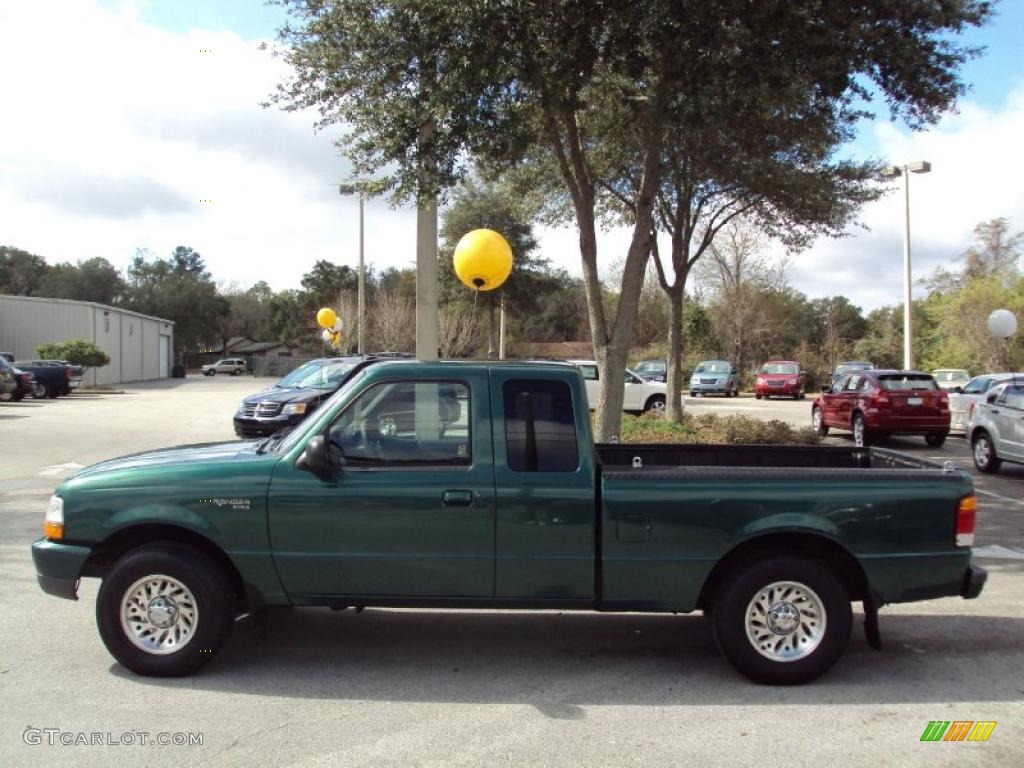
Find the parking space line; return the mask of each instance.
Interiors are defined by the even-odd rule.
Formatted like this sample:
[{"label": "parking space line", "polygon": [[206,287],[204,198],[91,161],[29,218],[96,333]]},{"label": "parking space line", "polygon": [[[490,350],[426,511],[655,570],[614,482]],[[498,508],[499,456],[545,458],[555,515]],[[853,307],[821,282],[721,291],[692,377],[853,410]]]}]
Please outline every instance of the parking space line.
[{"label": "parking space line", "polygon": [[977,488],[975,488],[976,493],[983,494],[1000,500],[1001,501],[1024,506],[1024,501],[1005,496],[989,491]]}]

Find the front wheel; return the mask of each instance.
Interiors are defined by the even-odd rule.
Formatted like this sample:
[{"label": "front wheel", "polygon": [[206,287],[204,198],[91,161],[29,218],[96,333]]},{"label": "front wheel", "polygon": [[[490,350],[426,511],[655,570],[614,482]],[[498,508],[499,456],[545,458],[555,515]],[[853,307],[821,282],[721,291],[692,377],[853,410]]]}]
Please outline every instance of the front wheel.
[{"label": "front wheel", "polygon": [[176,676],[190,674],[209,661],[223,645],[231,626],[232,590],[222,570],[202,552],[188,547],[167,544],[146,546],[130,552],[117,561],[102,582],[97,599],[96,614],[100,635],[108,650],[121,665],[141,675],[156,676]]},{"label": "front wheel", "polygon": [[931,447],[941,447],[946,441],[947,433],[943,432],[934,432],[926,434],[925,438],[927,445]]},{"label": "front wheel", "polygon": [[740,567],[728,575],[716,592],[711,619],[715,641],[723,655],[734,668],[755,682],[776,685],[800,684],[816,679],[835,663],[848,645],[852,623],[850,597],[844,583],[825,565],[812,559],[774,554]]},{"label": "front wheel", "polygon": [[231,372],[233,376],[237,376],[241,374],[242,373],[241,369],[235,369]]},{"label": "front wheel", "polygon": [[978,470],[984,473],[993,473],[997,472],[1002,462],[998,457],[991,439],[987,432],[980,432],[974,439],[972,445],[972,450],[974,462]]},{"label": "front wheel", "polygon": [[829,427],[824,422],[822,408],[815,407],[812,411],[812,428],[815,433],[820,436],[826,436],[829,431]]}]

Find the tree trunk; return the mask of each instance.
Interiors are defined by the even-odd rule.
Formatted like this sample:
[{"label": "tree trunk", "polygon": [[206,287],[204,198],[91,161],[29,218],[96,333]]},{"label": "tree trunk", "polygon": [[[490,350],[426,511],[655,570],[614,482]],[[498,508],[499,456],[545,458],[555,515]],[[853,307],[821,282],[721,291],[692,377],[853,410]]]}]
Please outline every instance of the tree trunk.
[{"label": "tree trunk", "polygon": [[683,318],[683,308],[685,297],[685,280],[677,281],[668,293],[670,302],[666,383],[667,387],[667,416],[670,421],[680,424],[683,415],[682,400],[683,385],[682,360],[684,349]]}]

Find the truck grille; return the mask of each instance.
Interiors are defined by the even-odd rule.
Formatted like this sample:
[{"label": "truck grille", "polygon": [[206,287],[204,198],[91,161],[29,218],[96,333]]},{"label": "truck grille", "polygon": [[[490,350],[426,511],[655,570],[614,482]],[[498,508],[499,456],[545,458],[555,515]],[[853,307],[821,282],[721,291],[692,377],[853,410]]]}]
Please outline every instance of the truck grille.
[{"label": "truck grille", "polygon": [[242,414],[246,417],[254,417],[257,409],[257,403],[247,403],[249,402],[243,404],[242,410]]},{"label": "truck grille", "polygon": [[709,384],[713,385],[717,383],[717,380],[712,378],[703,378],[699,380],[701,384]]},{"label": "truck grille", "polygon": [[282,404],[273,402],[263,402],[258,405],[256,412],[256,417],[272,417],[278,415],[281,410]]}]

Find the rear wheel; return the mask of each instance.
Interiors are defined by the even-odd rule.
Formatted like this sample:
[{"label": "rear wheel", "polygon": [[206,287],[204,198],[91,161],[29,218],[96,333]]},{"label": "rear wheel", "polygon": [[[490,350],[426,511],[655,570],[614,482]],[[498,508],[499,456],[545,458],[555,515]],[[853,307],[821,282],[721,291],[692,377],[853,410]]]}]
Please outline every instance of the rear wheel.
[{"label": "rear wheel", "polygon": [[824,422],[822,409],[818,407],[812,408],[812,428],[817,435],[824,436],[828,434],[829,428]]},{"label": "rear wheel", "polygon": [[209,661],[223,645],[231,626],[232,590],[222,570],[202,552],[189,547],[167,544],[148,546],[129,552],[116,562],[101,584],[96,607],[97,624],[104,644],[119,663],[138,674],[156,676],[176,676],[190,674]]},{"label": "rear wheel", "polygon": [[232,375],[235,376],[240,375],[242,371],[240,371],[242,370],[237,368],[232,371]]},{"label": "rear wheel", "polygon": [[928,446],[935,447],[941,447],[945,442],[948,434],[944,432],[933,432],[926,434],[925,439]]},{"label": "rear wheel", "polygon": [[979,471],[986,473],[993,473],[997,472],[1002,462],[997,455],[990,436],[987,432],[981,431],[974,436],[972,444],[972,452],[975,465]]},{"label": "rear wheel", "polygon": [[645,405],[644,412],[653,413],[660,415],[664,415],[666,408],[666,399],[664,395],[656,394],[658,395],[652,395],[647,401]]},{"label": "rear wheel", "polygon": [[759,393],[755,393],[755,399],[757,400],[761,400],[764,396],[767,400],[768,395],[763,396],[762,396],[763,395]]},{"label": "rear wheel", "polygon": [[867,430],[863,416],[860,414],[855,414],[853,418],[852,425],[854,444],[858,447],[866,447],[869,443],[870,439]]},{"label": "rear wheel", "polygon": [[43,382],[38,382],[38,381],[34,383],[33,382],[31,394],[34,399],[44,399],[49,397],[49,386]]},{"label": "rear wheel", "polygon": [[819,677],[837,661],[847,646],[852,624],[850,597],[844,583],[825,565],[813,559],[773,554],[740,567],[727,576],[715,594],[711,619],[715,641],[723,655],[738,672],[759,683],[781,685],[806,683]]}]

